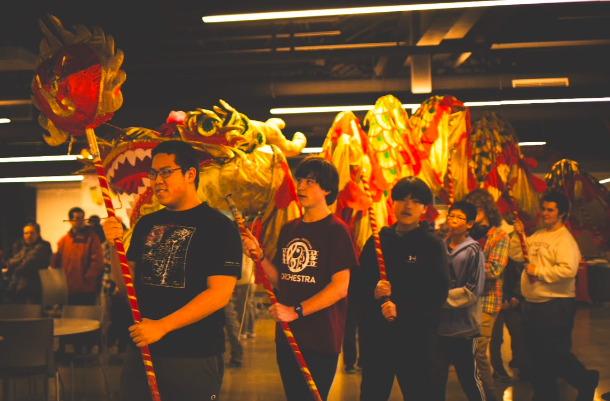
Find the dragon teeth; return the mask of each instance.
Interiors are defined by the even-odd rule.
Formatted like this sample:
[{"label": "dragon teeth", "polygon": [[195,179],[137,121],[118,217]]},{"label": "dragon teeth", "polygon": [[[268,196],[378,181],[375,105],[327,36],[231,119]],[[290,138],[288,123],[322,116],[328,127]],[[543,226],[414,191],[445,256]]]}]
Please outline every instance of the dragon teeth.
[{"label": "dragon teeth", "polygon": [[128,151],[130,152],[126,152],[126,158],[131,165],[134,166],[135,166],[137,159],[136,152]]}]

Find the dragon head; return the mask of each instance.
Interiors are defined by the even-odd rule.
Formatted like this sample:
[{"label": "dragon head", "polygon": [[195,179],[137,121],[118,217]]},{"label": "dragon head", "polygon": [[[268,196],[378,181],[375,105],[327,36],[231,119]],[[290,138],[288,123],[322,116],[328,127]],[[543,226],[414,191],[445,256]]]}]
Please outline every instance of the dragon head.
[{"label": "dragon head", "polygon": [[61,37],[61,41],[53,35],[47,26],[40,22],[41,29],[46,37],[41,41],[39,58],[32,83],[33,102],[42,113],[39,117],[39,124],[50,133],[43,138],[50,146],[61,145],[70,136],[83,136],[87,128],[94,128],[111,119],[115,111],[121,107],[123,99],[120,88],[126,77],[125,73],[119,69],[123,60],[123,54],[120,49],[115,51],[113,38],[97,27],[93,28],[93,33],[83,26],[79,25],[74,27],[76,34],[64,29],[59,19],[49,14],[49,19]]}]

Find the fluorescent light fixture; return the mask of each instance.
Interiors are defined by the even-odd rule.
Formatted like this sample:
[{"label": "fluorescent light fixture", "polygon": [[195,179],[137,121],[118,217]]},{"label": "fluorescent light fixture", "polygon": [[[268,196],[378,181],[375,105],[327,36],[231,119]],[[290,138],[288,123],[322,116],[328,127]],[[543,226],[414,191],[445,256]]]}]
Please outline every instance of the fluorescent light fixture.
[{"label": "fluorescent light fixture", "polygon": [[465,105],[469,107],[488,106],[520,105],[535,104],[544,104],[567,103],[575,103],[598,102],[610,102],[610,97],[603,97],[601,98],[575,98],[553,99],[537,99],[515,100],[490,101],[486,102],[464,102],[464,106]]},{"label": "fluorescent light fixture", "polygon": [[203,23],[235,22],[302,18],[321,17],[378,13],[403,12],[470,8],[485,7],[508,6],[564,3],[575,3],[596,1],[600,0],[528,0],[484,0],[482,1],[468,1],[425,4],[398,5],[392,6],[377,6],[346,8],[325,9],[294,11],[286,11],[240,14],[216,15],[202,17]]},{"label": "fluorescent light fixture", "polygon": [[605,179],[601,180],[598,182],[601,184],[610,183],[610,178]]},{"label": "fluorescent light fixture", "polygon": [[68,176],[51,176],[29,177],[22,177],[4,178],[0,178],[0,183],[21,183],[44,182],[61,182],[82,181],[85,177],[82,175],[70,175]]},{"label": "fluorescent light fixture", "polygon": [[[464,106],[471,107],[496,106],[540,104],[573,103],[602,102],[610,102],[610,97],[601,97],[599,98],[575,98],[553,99],[538,99],[516,100],[487,101],[473,102],[464,102]],[[315,107],[276,108],[270,110],[270,114],[293,114],[316,113],[332,112],[351,111],[366,111],[374,109],[374,105],[353,105],[351,106],[337,106]],[[420,107],[420,104],[403,104],[401,108],[410,109],[414,112]]]},{"label": "fluorescent light fixture", "polygon": [[309,154],[314,153],[320,153],[324,150],[323,149],[322,147],[308,147],[310,148],[305,148],[300,152]]},{"label": "fluorescent light fixture", "polygon": [[3,123],[9,123],[12,121],[8,118],[0,118],[0,124]]},{"label": "fluorescent light fixture", "polygon": [[374,105],[356,105],[352,106],[337,106],[307,107],[285,108],[274,108],[270,110],[270,114],[289,114],[312,113],[337,112],[348,111],[367,111],[373,109]]},{"label": "fluorescent light fixture", "polygon": [[[350,105],[346,106],[333,106],[311,107],[280,108],[274,108],[270,110],[270,114],[290,114],[313,113],[338,112],[347,111],[368,111],[373,109],[374,105]],[[402,107],[406,109],[408,108],[415,109],[419,108],[421,106],[418,104],[403,104]]]},{"label": "fluorescent light fixture", "polygon": [[[22,157],[18,157],[0,158],[0,163],[9,163],[32,162],[38,162],[61,161],[71,161],[83,159],[83,157],[79,155],[58,155],[54,156],[40,156]],[[92,160],[92,155],[87,158]]]},{"label": "fluorescent light fixture", "polygon": [[519,146],[539,146],[546,145],[546,142],[518,142]]}]

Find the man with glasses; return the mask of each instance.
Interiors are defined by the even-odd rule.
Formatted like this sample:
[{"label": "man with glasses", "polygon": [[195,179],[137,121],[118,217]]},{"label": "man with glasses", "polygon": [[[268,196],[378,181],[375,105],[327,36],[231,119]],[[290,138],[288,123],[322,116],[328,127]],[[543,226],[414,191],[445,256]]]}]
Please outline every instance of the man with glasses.
[{"label": "man with glasses", "polygon": [[[148,174],[156,198],[165,208],[142,217],[134,227],[127,255],[132,273],[142,321],[128,328],[133,342],[127,349],[121,377],[120,400],[151,400],[141,353],[135,348],[150,345],[159,390],[163,400],[213,400],[218,398],[223,378],[225,344],[223,327],[225,320],[223,309],[228,303],[241,272],[242,250],[239,232],[231,220],[198,198],[197,191],[199,180],[199,161],[197,152],[184,141],[166,141],[156,146],[152,152],[152,166]],[[111,244],[124,233],[117,218],[109,218],[103,225],[106,237]]]},{"label": "man with glasses", "polygon": [[438,335],[434,349],[433,366],[433,381],[428,399],[432,401],[444,401],[446,397],[446,388],[450,364],[454,365],[461,386],[469,401],[481,401],[485,399],[484,391],[475,359],[476,342],[481,330],[482,311],[480,302],[485,280],[485,257],[479,244],[470,237],[468,233],[473,226],[478,211],[473,204],[463,201],[459,201],[451,205],[448,212],[447,221],[449,229],[449,236],[445,241],[449,263],[449,270],[451,281],[448,297],[441,311]]},{"label": "man with glasses", "polygon": [[55,268],[60,268],[64,270],[66,276],[69,296],[68,303],[72,305],[94,305],[100,289],[104,260],[102,247],[99,238],[90,226],[86,224],[84,211],[79,207],[72,207],[68,214],[71,230],[59,240],[56,253],[53,257],[51,265]]}]

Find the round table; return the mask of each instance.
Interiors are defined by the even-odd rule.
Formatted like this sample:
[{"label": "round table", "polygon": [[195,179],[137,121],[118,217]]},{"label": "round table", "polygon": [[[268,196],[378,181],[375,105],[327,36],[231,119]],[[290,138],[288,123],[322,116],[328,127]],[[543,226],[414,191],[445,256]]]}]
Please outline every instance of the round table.
[{"label": "round table", "polygon": [[96,330],[100,328],[100,321],[92,319],[76,318],[59,318],[57,319],[53,319],[54,323],[54,336],[61,336],[77,334],[88,332]]}]

